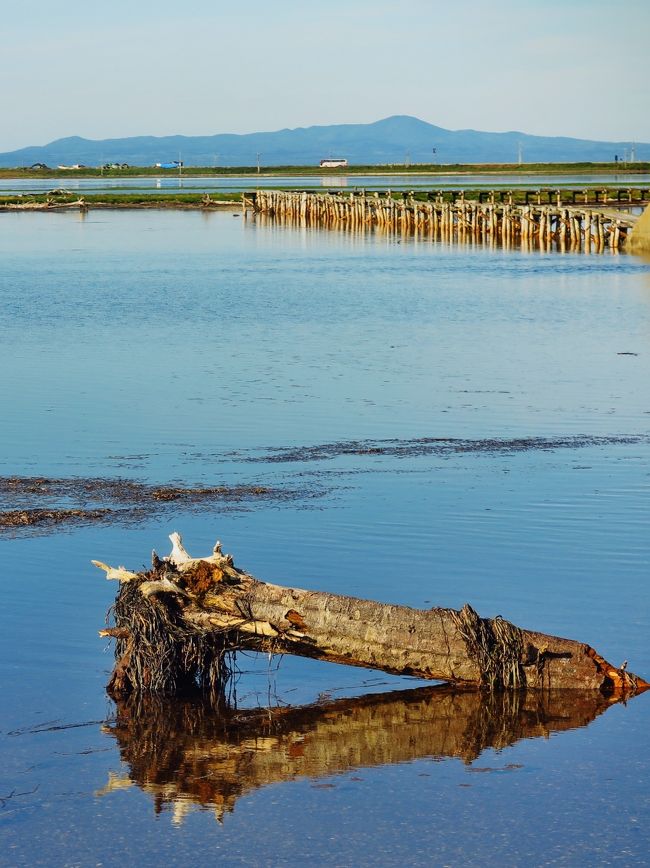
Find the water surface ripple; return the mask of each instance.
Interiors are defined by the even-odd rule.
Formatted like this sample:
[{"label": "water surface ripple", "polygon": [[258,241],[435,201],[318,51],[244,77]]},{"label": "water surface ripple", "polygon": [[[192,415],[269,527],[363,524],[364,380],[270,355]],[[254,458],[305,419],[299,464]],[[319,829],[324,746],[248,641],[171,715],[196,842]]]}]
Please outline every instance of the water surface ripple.
[{"label": "water surface ripple", "polygon": [[[115,708],[104,694],[112,653],[97,636],[115,591],[90,565],[91,558],[139,570],[177,529],[192,553],[209,552],[218,537],[243,568],[268,581],[423,607],[473,605],[481,614],[589,643],[613,662],[650,677],[650,267],[640,258],[494,250],[401,238],[265,226],[224,213],[91,211],[90,214],[0,214],[0,365],[2,510],[128,509],[148,504],[136,521],[63,523],[0,538],[3,590],[0,638],[0,822],[4,838],[0,864],[193,864],[200,852],[218,864],[420,865],[645,864],[650,843],[650,696],[607,708],[575,698],[519,697],[506,707],[429,692],[377,698],[423,684],[307,660],[241,657],[236,687],[239,724],[193,703]],[[242,494],[220,508],[218,490]],[[176,495],[156,501],[159,487]]]}]

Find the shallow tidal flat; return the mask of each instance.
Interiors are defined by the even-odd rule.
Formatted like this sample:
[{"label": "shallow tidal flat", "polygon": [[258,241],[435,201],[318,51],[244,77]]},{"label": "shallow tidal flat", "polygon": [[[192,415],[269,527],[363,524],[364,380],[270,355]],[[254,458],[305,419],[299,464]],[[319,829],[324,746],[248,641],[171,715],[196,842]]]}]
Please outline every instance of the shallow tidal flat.
[{"label": "shallow tidal flat", "polygon": [[208,553],[218,537],[239,565],[265,580],[423,607],[472,605],[480,614],[588,642],[608,659],[650,677],[650,587],[650,268],[637,257],[528,253],[258,224],[224,213],[92,212],[75,214],[1,214],[0,343],[2,422],[0,547],[4,574],[0,662],[4,701],[0,713],[0,865],[156,863],[193,863],[198,855],[222,864],[509,864],[644,864],[650,842],[650,695],[612,706],[600,696],[468,696],[410,679],[298,659],[239,658],[232,709],[218,712],[195,699],[109,702],[104,691],[113,653],[97,635],[116,591],[89,563],[92,558],[138,570],[179,529],[191,553]]}]

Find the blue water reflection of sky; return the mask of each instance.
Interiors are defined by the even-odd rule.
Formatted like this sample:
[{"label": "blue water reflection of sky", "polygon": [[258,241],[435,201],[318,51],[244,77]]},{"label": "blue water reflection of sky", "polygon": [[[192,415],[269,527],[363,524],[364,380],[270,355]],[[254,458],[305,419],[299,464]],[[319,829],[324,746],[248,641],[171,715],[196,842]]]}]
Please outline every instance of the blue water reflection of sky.
[{"label": "blue water reflection of sky", "polygon": [[[480,613],[589,642],[613,662],[650,676],[649,493],[650,272],[645,262],[629,256],[525,253],[368,234],[281,228],[224,213],[94,212],[87,214],[0,214],[0,323],[1,475],[116,476],[183,484],[251,482],[304,489],[307,497],[228,510],[178,508],[135,524],[93,526],[41,536],[0,539],[4,575],[0,662],[5,701],[0,712],[0,795],[23,793],[2,808],[8,865],[192,861],[199,850],[226,864],[292,864],[308,857],[317,864],[515,864],[644,863],[649,843],[649,696],[609,709],[587,727],[486,751],[470,765],[449,757],[423,756],[411,762],[354,769],[262,787],[243,795],[221,828],[210,811],[194,811],[175,827],[168,812],[156,819],[153,797],[134,785],[97,797],[111,775],[120,781],[129,773],[114,740],[99,724],[112,712],[103,689],[113,659],[97,635],[115,590],[89,563],[92,557],[137,568],[147,563],[152,546],[164,554],[170,530],[181,530],[191,553],[208,552],[218,536],[237,563],[266,580],[424,607],[472,603]],[[350,440],[431,437],[483,438],[632,434],[642,439],[625,443],[501,453],[477,452],[412,457],[345,455],[328,460],[270,463],[245,461],[273,448]],[[244,704],[273,700],[296,703],[413,683],[301,659],[255,665],[244,657],[238,691]],[[34,732],[51,721],[82,726]]]}]

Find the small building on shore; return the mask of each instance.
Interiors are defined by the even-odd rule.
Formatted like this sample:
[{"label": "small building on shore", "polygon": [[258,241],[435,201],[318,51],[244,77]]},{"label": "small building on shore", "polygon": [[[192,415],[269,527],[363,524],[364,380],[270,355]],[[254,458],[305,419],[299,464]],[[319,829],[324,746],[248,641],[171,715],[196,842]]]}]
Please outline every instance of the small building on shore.
[{"label": "small building on shore", "polygon": [[328,157],[320,160],[320,168],[347,168],[349,164],[347,159],[341,158]]}]

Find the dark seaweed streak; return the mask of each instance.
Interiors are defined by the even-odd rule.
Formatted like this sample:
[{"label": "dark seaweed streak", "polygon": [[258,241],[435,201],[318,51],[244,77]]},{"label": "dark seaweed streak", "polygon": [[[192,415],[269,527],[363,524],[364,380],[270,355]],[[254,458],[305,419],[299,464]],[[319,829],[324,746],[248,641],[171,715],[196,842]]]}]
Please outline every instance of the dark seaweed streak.
[{"label": "dark seaweed streak", "polygon": [[257,463],[273,463],[329,460],[344,456],[359,456],[414,457],[432,455],[444,456],[464,453],[481,454],[507,454],[532,451],[549,451],[561,449],[573,449],[618,444],[632,444],[649,441],[649,435],[616,436],[599,436],[577,435],[566,437],[536,437],[501,439],[492,438],[479,440],[430,437],[406,440],[394,439],[381,440],[343,441],[317,445],[266,449],[259,454],[231,453],[228,457],[235,460]]},{"label": "dark seaweed streak", "polygon": [[43,531],[57,526],[112,522],[134,522],[161,513],[173,506],[189,509],[205,506],[226,509],[242,508],[258,502],[279,502],[301,498],[313,493],[306,490],[250,485],[198,487],[156,486],[132,480],[103,478],[14,477],[0,477],[0,532],[19,532],[31,529]]}]

